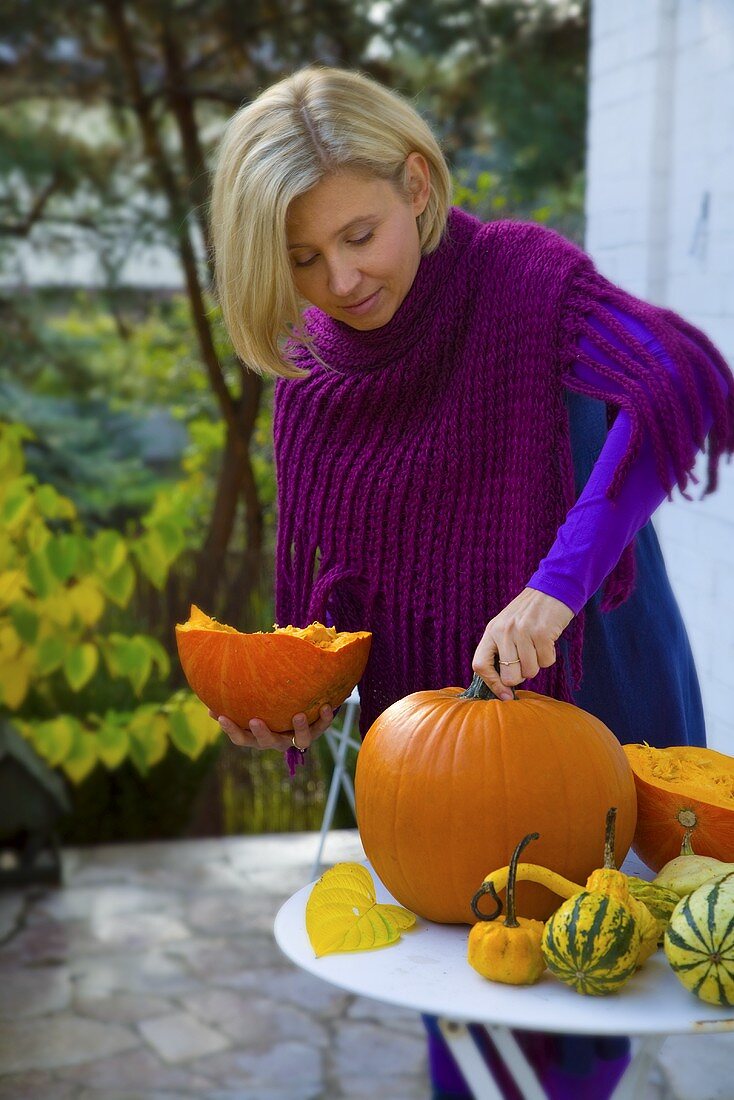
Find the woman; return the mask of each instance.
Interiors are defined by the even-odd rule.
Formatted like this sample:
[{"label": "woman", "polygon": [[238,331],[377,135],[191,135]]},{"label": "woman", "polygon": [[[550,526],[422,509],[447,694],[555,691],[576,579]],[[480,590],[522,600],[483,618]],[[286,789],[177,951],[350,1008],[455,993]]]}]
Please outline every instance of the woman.
[{"label": "woman", "polygon": [[[687,640],[649,518],[675,484],[683,491],[708,433],[708,492],[715,488],[718,457],[734,449],[734,377],[708,338],[675,314],[640,301],[608,283],[580,248],[542,226],[505,220],[486,224],[450,205],[451,182],[446,163],[428,126],[404,99],[357,73],[310,67],[271,87],[233,117],[223,138],[214,178],[212,214],[219,299],[235,350],[251,368],[277,376],[274,423],[279,509],[275,613],[281,623],[333,622],[340,630],[369,629],[374,633],[370,660],[360,685],[362,737],[383,708],[412,691],[470,681],[473,669],[504,699],[515,684],[578,703],[604,720],[622,742],[705,743],[700,693]],[[522,1039],[547,1087],[566,1095],[604,1097],[603,1045],[556,1043],[554,1064],[543,1036]],[[297,714],[290,734],[273,734],[255,715],[244,731],[217,715],[234,744],[302,755],[333,717],[326,707],[311,727]],[[435,1098],[471,1095],[427,1017]],[[492,1062],[491,1043],[478,1027],[474,1037]],[[581,1069],[571,1094],[563,1076]]]}]

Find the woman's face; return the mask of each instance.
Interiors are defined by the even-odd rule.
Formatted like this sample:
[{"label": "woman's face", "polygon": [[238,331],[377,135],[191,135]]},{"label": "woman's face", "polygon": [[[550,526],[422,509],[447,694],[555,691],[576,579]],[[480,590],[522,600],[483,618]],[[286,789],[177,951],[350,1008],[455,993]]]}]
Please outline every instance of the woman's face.
[{"label": "woman's face", "polygon": [[421,253],[416,219],[426,207],[430,192],[430,172],[425,158],[420,153],[411,153],[407,159],[411,199],[405,199],[389,181],[346,172],[326,177],[310,190],[290,203],[287,219],[287,239],[294,281],[298,292],[309,302],[330,316],[364,331],[380,327],[390,320],[408,293],[418,269]]}]

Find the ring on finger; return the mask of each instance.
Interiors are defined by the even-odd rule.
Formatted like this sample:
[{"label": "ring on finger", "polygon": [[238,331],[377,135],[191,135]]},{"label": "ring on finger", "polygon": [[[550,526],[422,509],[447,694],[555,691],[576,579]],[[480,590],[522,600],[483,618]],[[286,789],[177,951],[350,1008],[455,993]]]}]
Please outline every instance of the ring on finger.
[{"label": "ring on finger", "polygon": [[516,663],[520,663],[520,659],[518,658],[512,661],[504,661],[500,660],[499,664],[504,665],[511,665]]},{"label": "ring on finger", "polygon": [[297,751],[302,754],[306,752],[308,747],[302,748],[296,744],[295,737],[295,732],[292,736],[291,741],[292,747]]}]

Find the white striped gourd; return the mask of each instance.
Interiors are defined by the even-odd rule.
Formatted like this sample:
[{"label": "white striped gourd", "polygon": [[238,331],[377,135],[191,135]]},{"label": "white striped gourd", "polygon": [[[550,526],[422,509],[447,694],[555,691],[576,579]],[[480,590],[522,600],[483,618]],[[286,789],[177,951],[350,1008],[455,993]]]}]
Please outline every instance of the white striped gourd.
[{"label": "white striped gourd", "polygon": [[668,961],[682,984],[704,1001],[715,1005],[734,1006],[734,873],[729,873],[717,881],[701,886],[677,905],[665,934],[664,947]]}]

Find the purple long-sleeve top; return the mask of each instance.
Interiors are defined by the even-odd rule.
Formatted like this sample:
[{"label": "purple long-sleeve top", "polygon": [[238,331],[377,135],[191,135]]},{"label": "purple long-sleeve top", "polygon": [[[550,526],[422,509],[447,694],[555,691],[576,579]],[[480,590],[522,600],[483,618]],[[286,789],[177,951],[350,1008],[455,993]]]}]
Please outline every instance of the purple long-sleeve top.
[{"label": "purple long-sleeve top", "polygon": [[[603,582],[619,559],[625,547],[663,501],[675,479],[670,462],[670,484],[663,487],[657,472],[651,439],[644,438],[636,459],[629,470],[619,496],[612,502],[606,495],[613,474],[628,446],[631,430],[630,416],[622,408],[618,413],[585,486],[560,529],[552,547],[528,582],[528,586],[561,600],[576,614]],[[609,308],[629,332],[633,332],[668,370],[679,392],[684,393],[683,382],[655,336],[640,322],[614,307]],[[713,414],[702,377],[696,375],[697,385],[703,407],[706,432],[713,422]],[[581,337],[579,348],[600,363],[609,363],[609,359],[589,338]],[[585,364],[577,362],[573,369],[578,378],[592,383],[599,382],[599,376]],[[596,317],[590,317],[593,327],[617,347],[623,345]],[[691,429],[690,454],[692,459],[698,449]],[[722,394],[726,394],[726,381],[717,374]]]}]

